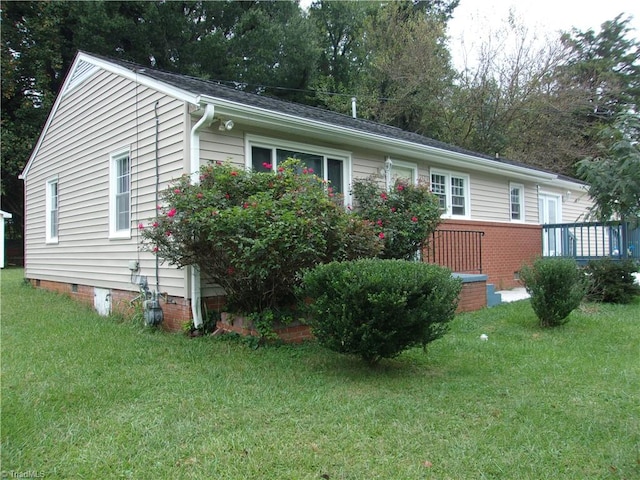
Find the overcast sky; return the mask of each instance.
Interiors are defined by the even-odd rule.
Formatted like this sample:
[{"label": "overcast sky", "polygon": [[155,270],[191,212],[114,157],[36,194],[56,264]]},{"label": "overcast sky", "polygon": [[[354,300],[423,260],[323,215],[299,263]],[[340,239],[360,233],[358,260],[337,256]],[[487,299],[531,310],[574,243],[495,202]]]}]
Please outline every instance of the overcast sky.
[{"label": "overcast sky", "polygon": [[592,29],[598,33],[601,23],[615,18],[618,14],[623,13],[623,18],[633,17],[630,23],[635,38],[640,39],[640,0],[604,0],[589,2],[582,0],[460,0],[460,4],[454,11],[453,19],[449,23],[450,46],[456,66],[460,66],[463,48],[472,53],[472,46],[490,29],[497,29],[505,22],[511,9],[522,22],[541,38],[559,31],[569,31],[573,26],[582,31]]}]

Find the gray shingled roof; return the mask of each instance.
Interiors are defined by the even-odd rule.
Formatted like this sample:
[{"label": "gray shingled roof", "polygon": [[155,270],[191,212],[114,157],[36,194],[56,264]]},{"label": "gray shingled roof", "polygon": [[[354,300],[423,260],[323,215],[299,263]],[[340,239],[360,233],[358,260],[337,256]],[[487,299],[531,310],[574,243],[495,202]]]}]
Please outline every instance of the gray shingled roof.
[{"label": "gray shingled roof", "polygon": [[[468,155],[510,165],[551,173],[555,172],[503,158],[499,158],[471,151],[395,127],[360,118],[354,118],[350,116],[325,109],[296,103],[258,94],[250,93],[228,87],[216,82],[160,70],[126,61],[89,53],[88,55],[103,59],[153,79],[173,86],[189,93],[221,99],[262,109],[326,123],[332,125],[339,125],[349,129],[413,143]],[[582,183],[578,180],[564,176],[557,175],[561,178]]]}]

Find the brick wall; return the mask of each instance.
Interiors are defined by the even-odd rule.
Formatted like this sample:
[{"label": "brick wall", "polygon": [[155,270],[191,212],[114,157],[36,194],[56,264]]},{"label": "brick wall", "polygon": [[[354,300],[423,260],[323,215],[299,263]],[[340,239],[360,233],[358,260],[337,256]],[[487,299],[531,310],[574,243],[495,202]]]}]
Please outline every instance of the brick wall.
[{"label": "brick wall", "polygon": [[[160,303],[164,314],[163,328],[169,331],[179,331],[184,323],[191,321],[191,310],[190,301],[181,297],[165,296]],[[94,307],[94,287],[88,286],[43,280],[31,279],[30,283],[35,287],[66,295],[83,304]],[[142,304],[136,301],[139,292],[111,289],[111,312],[129,317],[142,313]]]},{"label": "brick wall", "polygon": [[[168,331],[176,332],[181,330],[184,323],[188,322],[192,319],[190,300],[185,298],[168,296],[162,298],[160,303],[163,311],[164,320],[161,327]],[[66,295],[79,302],[94,308],[94,287],[43,280],[30,279],[31,284],[36,287]],[[466,312],[480,309],[486,307],[486,281],[476,281],[463,283],[457,312]],[[111,312],[128,317],[142,314],[142,308],[141,303],[134,301],[139,293],[125,290],[111,289]],[[304,325],[295,324],[283,327],[277,330],[278,335],[286,342],[299,342],[312,337],[309,328]],[[217,326],[225,331],[234,332],[244,335],[257,334],[252,325],[247,325],[243,321],[223,316],[222,321],[218,322]],[[217,296],[204,299],[206,307],[209,311],[220,311],[224,308],[225,300],[224,296]]]},{"label": "brick wall", "polygon": [[486,289],[486,281],[477,281],[473,282],[469,282],[463,283],[459,299],[458,307],[456,311],[457,313],[474,311],[479,310],[487,306]]},{"label": "brick wall", "polygon": [[542,253],[541,226],[537,225],[510,223],[465,221],[461,220],[445,220],[438,228],[450,230],[471,230],[484,232],[482,239],[482,273],[488,276],[487,283],[495,285],[497,290],[514,288],[522,286],[517,279],[517,273],[522,265],[530,262]]}]

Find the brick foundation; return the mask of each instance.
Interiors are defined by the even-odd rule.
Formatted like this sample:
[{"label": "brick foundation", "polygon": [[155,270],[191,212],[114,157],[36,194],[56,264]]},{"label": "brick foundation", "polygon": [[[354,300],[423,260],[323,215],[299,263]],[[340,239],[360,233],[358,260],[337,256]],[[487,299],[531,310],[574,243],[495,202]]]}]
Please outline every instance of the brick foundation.
[{"label": "brick foundation", "polygon": [[[190,301],[181,297],[163,296],[160,302],[163,311],[164,319],[162,326],[166,331],[179,331],[184,323],[188,322],[192,319]],[[94,287],[90,286],[64,283],[45,280],[30,279],[31,286],[66,295],[82,304],[94,307]],[[139,292],[115,289],[110,289],[111,301],[111,313],[130,317],[143,311],[141,305],[134,300],[139,296]]]},{"label": "brick foundation", "polygon": [[[175,332],[180,331],[185,323],[190,322],[192,318],[190,300],[180,297],[167,296],[161,298],[160,304],[163,311],[164,320],[161,327],[166,331]],[[94,287],[45,280],[29,279],[30,283],[35,287],[66,295],[83,304],[94,307]],[[478,310],[486,306],[486,282],[481,280],[463,282],[457,313]],[[138,292],[114,289],[110,289],[111,299],[111,312],[129,317],[142,312],[142,307],[137,303],[132,301],[138,296]],[[216,326],[223,331],[237,333],[243,335],[259,335],[252,324],[243,319],[229,315],[223,312]],[[297,323],[276,328],[276,332],[283,341],[294,343],[302,342],[313,337],[308,326]],[[205,310],[220,311],[224,308],[225,300],[223,296],[204,298]]]},{"label": "brick foundation", "polygon": [[517,273],[523,264],[530,263],[542,253],[542,238],[540,225],[521,224],[515,223],[483,222],[456,220],[446,220],[440,224],[440,229],[481,231],[485,233],[482,239],[482,273],[488,276],[487,283],[495,285],[497,290],[516,288],[522,286],[517,278]]},{"label": "brick foundation", "polygon": [[[245,336],[260,336],[253,323],[241,317],[224,312],[221,315],[221,320],[217,322],[217,328],[225,332],[236,333]],[[287,343],[299,343],[313,338],[311,331],[309,326],[294,322],[293,324],[280,326],[277,326],[273,329],[280,339]]]}]

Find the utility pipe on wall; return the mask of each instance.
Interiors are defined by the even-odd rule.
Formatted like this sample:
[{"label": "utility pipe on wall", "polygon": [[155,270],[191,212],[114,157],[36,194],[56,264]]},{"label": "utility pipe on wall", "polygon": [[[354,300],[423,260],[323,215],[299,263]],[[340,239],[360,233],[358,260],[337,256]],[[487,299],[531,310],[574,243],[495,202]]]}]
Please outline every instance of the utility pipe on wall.
[{"label": "utility pipe on wall", "polygon": [[[190,138],[190,172],[192,185],[199,182],[200,159],[200,131],[213,123],[215,110],[213,105],[207,104],[202,117],[192,128]],[[201,304],[201,283],[200,270],[195,266],[191,266],[191,309],[195,328],[202,328],[203,322]]]}]

